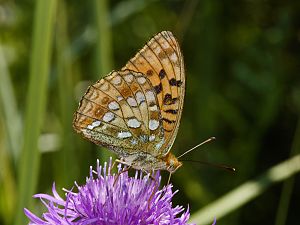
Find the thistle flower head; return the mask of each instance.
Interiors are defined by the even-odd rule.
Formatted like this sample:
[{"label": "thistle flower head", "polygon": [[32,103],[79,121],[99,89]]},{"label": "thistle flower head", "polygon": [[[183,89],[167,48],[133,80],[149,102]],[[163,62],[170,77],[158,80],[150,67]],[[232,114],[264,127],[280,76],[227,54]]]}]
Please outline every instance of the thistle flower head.
[{"label": "thistle flower head", "polygon": [[103,225],[112,224],[110,225],[125,224],[135,225],[138,224],[178,224],[176,225],[186,224],[189,217],[189,209],[186,210],[181,206],[172,207],[172,198],[176,192],[172,192],[172,185],[168,185],[159,190],[159,186],[161,178],[158,172],[154,175],[154,179],[147,175],[143,175],[142,172],[136,172],[134,177],[129,177],[127,172],[120,173],[125,168],[121,165],[118,165],[118,174],[111,174],[111,159],[108,166],[105,162],[103,168],[97,161],[97,167],[95,171],[90,167],[90,176],[86,179],[86,184],[80,186],[75,183],[77,191],[71,190],[65,190],[66,197],[64,200],[57,192],[54,184],[52,190],[53,196],[46,194],[37,194],[33,197],[40,198],[48,210],[43,214],[41,219],[27,209],[24,209],[26,215],[30,220],[30,224],[66,224],[83,225],[88,224]]}]

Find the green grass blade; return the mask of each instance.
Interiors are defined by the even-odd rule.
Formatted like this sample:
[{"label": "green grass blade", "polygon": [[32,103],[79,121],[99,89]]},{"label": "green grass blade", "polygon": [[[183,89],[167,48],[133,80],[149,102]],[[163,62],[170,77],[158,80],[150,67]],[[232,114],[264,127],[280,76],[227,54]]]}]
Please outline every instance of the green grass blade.
[{"label": "green grass blade", "polygon": [[[104,76],[110,72],[112,68],[112,52],[111,29],[109,23],[109,11],[108,4],[109,0],[94,0],[95,8],[95,20],[97,36],[97,42],[95,50],[95,63],[96,73],[94,73],[96,77],[94,78],[97,80],[101,78],[100,76]],[[108,160],[110,154],[106,151],[102,151],[100,156],[101,160]]]},{"label": "green grass blade", "polygon": [[57,71],[58,81],[59,103],[59,110],[61,121],[62,128],[60,135],[61,145],[61,149],[59,157],[57,163],[58,164],[55,168],[56,172],[56,182],[71,185],[76,177],[76,174],[78,174],[77,168],[70,169],[72,165],[76,164],[76,154],[74,154],[75,148],[73,139],[75,133],[72,128],[72,123],[74,110],[75,106],[73,96],[73,76],[69,54],[64,51],[69,45],[68,28],[68,21],[66,8],[64,0],[58,3],[58,11],[57,15],[58,21],[60,21],[57,25],[56,41]]},{"label": "green grass blade", "polygon": [[118,2],[111,12],[110,21],[111,25],[117,25],[123,22],[128,18],[133,15],[143,10],[148,6],[151,4],[152,4],[158,0],[125,0],[127,1],[122,1]]},{"label": "green grass blade", "polygon": [[35,191],[38,179],[40,154],[37,145],[38,138],[40,134],[41,127],[45,110],[46,102],[47,84],[48,80],[53,34],[54,23],[56,7],[56,0],[52,0],[50,1],[36,1],[36,7],[34,19],[34,24],[32,44],[32,50],[30,70],[29,90],[27,97],[27,105],[24,126],[24,145],[21,154],[18,171],[18,185],[19,189],[18,204],[16,214],[16,219],[15,224],[25,224],[26,220],[22,209],[31,205],[32,201],[32,196]]},{"label": "green grass blade", "polygon": [[[15,94],[13,88],[13,84],[11,80],[11,75],[9,72],[7,63],[2,45],[0,44],[0,113],[0,133],[2,134],[0,138],[0,163],[1,167],[0,174],[0,219],[2,216],[4,223],[9,224],[13,218],[15,205],[16,201],[16,180],[14,176],[14,167],[20,151],[21,135],[21,125],[20,116],[18,112]],[[3,127],[1,126],[3,123]]]},{"label": "green grass blade", "polygon": [[109,23],[109,16],[108,1],[110,0],[104,0],[100,1],[96,0],[94,1],[95,5],[95,15],[96,13],[95,19],[97,38],[96,57],[96,67],[97,75],[96,79],[99,79],[99,75],[103,76],[104,75],[110,72],[112,68],[112,50],[111,31]]},{"label": "green grass blade", "polygon": [[11,155],[9,152],[10,147],[6,140],[8,139],[4,133],[6,132],[4,126],[1,126],[4,122],[2,117],[0,117],[0,134],[1,134],[0,139],[0,163],[1,167],[0,172],[0,221],[2,221],[6,224],[11,224],[11,221],[15,214],[16,192],[17,194],[16,187],[16,182],[14,174],[14,169],[12,165]]},{"label": "green grass blade", "polygon": [[[283,183],[283,187],[278,206],[277,213],[275,221],[275,225],[282,225],[286,224],[287,217],[288,215],[289,207],[291,200],[292,195],[294,188],[295,179],[296,178],[292,177],[288,179]],[[296,131],[295,133],[291,151],[290,154],[292,156],[299,154],[300,148],[300,138],[299,140],[300,134],[300,120],[298,119]]]},{"label": "green grass blade", "polygon": [[271,168],[265,173],[253,181],[249,181],[241,185],[224,196],[207,206],[202,209],[198,212],[193,214],[190,220],[190,222],[198,224],[211,224],[214,217],[218,218],[217,220],[226,215],[250,201],[264,192],[267,188],[273,184],[284,180],[294,175],[300,171],[300,155],[297,155]]},{"label": "green grass blade", "polygon": [[21,136],[21,123],[20,116],[18,112],[16,99],[15,94],[13,88],[13,84],[11,80],[11,74],[9,74],[8,66],[5,57],[3,48],[0,42],[0,98],[0,102],[1,114],[3,115],[3,119],[8,138],[9,148],[12,150],[7,153],[11,153],[11,154],[15,165],[20,152]]}]

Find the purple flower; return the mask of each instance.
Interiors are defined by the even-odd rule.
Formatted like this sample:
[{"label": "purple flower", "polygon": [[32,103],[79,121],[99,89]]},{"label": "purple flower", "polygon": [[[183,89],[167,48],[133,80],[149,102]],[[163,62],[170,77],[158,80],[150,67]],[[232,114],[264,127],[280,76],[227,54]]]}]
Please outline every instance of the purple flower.
[{"label": "purple flower", "polygon": [[[168,185],[159,190],[159,186],[161,179],[158,171],[154,176],[154,179],[148,175],[143,175],[142,172],[136,172],[134,177],[129,177],[127,172],[120,173],[124,168],[122,165],[118,164],[118,174],[111,174],[111,159],[108,168],[106,162],[104,167],[100,166],[98,160],[96,171],[93,171],[90,167],[90,175],[86,180],[86,184],[82,186],[76,185],[78,192],[65,190],[66,196],[65,200],[58,195],[54,183],[52,190],[53,196],[45,194],[38,194],[33,197],[40,198],[48,210],[43,214],[41,219],[27,209],[24,209],[26,215],[30,220],[30,224],[61,224],[65,225],[76,224],[85,225],[89,224],[102,225],[113,224],[111,225],[128,224],[132,225],[139,224],[186,224],[189,217],[189,209],[186,210],[181,206],[172,207],[172,198],[176,192],[172,192],[172,185]],[[96,174],[94,178],[93,174]]]}]

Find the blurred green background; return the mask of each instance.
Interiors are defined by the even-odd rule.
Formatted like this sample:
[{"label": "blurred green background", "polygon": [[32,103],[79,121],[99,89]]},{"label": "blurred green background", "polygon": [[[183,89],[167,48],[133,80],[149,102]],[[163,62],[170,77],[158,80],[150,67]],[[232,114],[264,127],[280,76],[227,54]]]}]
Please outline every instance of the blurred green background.
[{"label": "blurred green background", "polygon": [[187,161],[172,177],[174,188],[180,190],[174,198],[174,203],[190,207],[193,221],[199,224],[211,224],[215,216],[218,224],[228,225],[241,224],[296,224],[299,219],[300,201],[299,158],[300,134],[299,120],[300,112],[300,1],[246,0],[242,1],[182,0],[164,1],[150,0],[36,1],[15,1],[1,0],[0,5],[0,224],[24,224],[28,222],[23,213],[24,206],[39,214],[45,210],[39,200],[32,199],[33,193],[51,193],[52,184],[55,180],[58,189],[72,187],[75,181],[82,185],[91,165],[95,165],[97,157],[103,160],[113,154],[84,140],[72,130],[72,116],[86,87],[114,69],[120,69],[150,37],[163,30],[171,30],[180,42],[185,61],[187,88],[183,115],[179,132],[172,152],[178,155],[211,136],[216,136],[217,140],[187,155],[185,159],[206,161],[232,165],[237,168],[237,173],[233,174]]}]

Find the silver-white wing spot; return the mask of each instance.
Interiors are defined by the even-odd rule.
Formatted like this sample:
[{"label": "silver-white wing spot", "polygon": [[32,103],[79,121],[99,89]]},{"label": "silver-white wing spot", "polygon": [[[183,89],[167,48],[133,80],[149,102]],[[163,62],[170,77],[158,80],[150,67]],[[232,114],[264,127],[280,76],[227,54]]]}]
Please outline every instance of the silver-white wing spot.
[{"label": "silver-white wing spot", "polygon": [[133,139],[132,138],[131,143],[132,145],[136,145],[138,143],[137,140]]},{"label": "silver-white wing spot", "polygon": [[103,119],[104,122],[110,122],[114,119],[115,115],[111,112],[108,112],[104,114]]},{"label": "silver-white wing spot", "polygon": [[149,140],[150,142],[154,140],[155,140],[155,134],[154,136],[153,134],[149,136]]},{"label": "silver-white wing spot", "polygon": [[129,127],[133,128],[137,128],[141,126],[141,122],[140,122],[135,118],[131,119],[129,119],[127,123]]},{"label": "silver-white wing spot", "polygon": [[120,108],[119,104],[115,101],[113,101],[108,104],[108,108],[111,110],[116,110],[120,109]]},{"label": "silver-white wing spot", "polygon": [[149,91],[151,90],[148,91],[145,93],[146,95],[147,100],[148,98],[148,101],[155,101],[155,97],[153,91]]},{"label": "silver-white wing spot", "polygon": [[128,97],[127,100],[128,104],[132,107],[136,107],[137,105],[137,103],[135,99],[131,97]]},{"label": "silver-white wing spot", "polygon": [[112,83],[115,85],[117,85],[121,84],[121,77],[120,76],[116,76],[112,79]]},{"label": "silver-white wing spot", "polygon": [[163,138],[160,142],[155,145],[156,149],[160,149],[162,145],[163,145],[165,140]]},{"label": "silver-white wing spot", "polygon": [[139,90],[136,94],[136,98],[139,105],[140,104],[145,101],[145,98],[144,94],[140,91]]},{"label": "silver-white wing spot", "polygon": [[96,121],[95,121],[91,124],[86,127],[91,130],[95,128],[96,127],[98,127],[101,123],[102,122],[98,120]]},{"label": "silver-white wing spot", "polygon": [[118,138],[119,138],[123,139],[131,137],[132,135],[130,132],[126,131],[124,131],[126,132],[122,131],[118,133]]},{"label": "silver-white wing spot", "polygon": [[124,78],[126,82],[131,83],[132,82],[134,78],[132,74],[129,74],[124,77]]},{"label": "silver-white wing spot", "polygon": [[159,126],[159,121],[155,120],[153,120],[153,119],[149,121],[149,129],[152,130],[156,130]]},{"label": "silver-white wing spot", "polygon": [[175,63],[177,62],[178,58],[175,52],[170,55],[170,59]]},{"label": "silver-white wing spot", "polygon": [[137,79],[138,83],[142,85],[145,84],[146,80],[146,78],[142,77],[138,77]]}]

